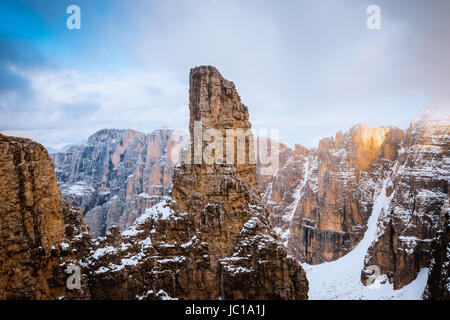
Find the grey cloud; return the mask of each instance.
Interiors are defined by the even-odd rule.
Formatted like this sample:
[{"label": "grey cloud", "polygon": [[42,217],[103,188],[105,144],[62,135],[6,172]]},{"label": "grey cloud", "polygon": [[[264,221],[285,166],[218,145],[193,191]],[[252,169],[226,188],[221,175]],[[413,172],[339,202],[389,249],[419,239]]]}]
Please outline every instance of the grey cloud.
[{"label": "grey cloud", "polygon": [[[245,103],[250,107],[252,118],[272,119],[272,125],[290,131],[298,142],[310,134],[308,130],[284,121],[280,114],[301,120],[304,116],[314,115],[318,118],[328,116],[338,116],[344,113],[357,116],[350,120],[377,125],[382,117],[386,126],[407,123],[421,108],[448,100],[449,93],[446,87],[450,79],[449,39],[450,21],[447,17],[450,2],[440,0],[430,3],[426,1],[379,1],[367,0],[357,2],[337,1],[183,1],[158,3],[143,1],[135,6],[123,8],[124,14],[134,18],[124,32],[127,36],[119,40],[131,49],[139,64],[148,69],[169,71],[184,80],[190,67],[199,64],[214,64],[228,78],[236,83]],[[366,8],[372,4],[380,5],[382,12],[382,30],[372,32],[366,28]],[[343,120],[327,127],[328,133],[332,134],[350,121]]]},{"label": "grey cloud", "polygon": [[[326,0],[290,1],[238,0],[220,1],[192,0],[160,1],[136,0],[132,4],[124,1],[110,1],[111,6],[106,13],[89,20],[89,36],[118,49],[143,74],[156,74],[168,79],[162,86],[147,85],[143,79],[129,86],[140,87],[146,93],[117,89],[123,96],[114,95],[114,99],[124,101],[122,110],[106,95],[101,95],[100,100],[90,99],[92,92],[80,89],[78,94],[84,97],[72,105],[59,102],[52,106],[45,105],[43,101],[22,103],[20,108],[38,108],[34,117],[28,118],[22,114],[15,115],[25,121],[38,118],[40,122],[29,123],[27,127],[49,128],[63,124],[85,126],[86,130],[98,127],[131,127],[142,130],[150,130],[160,126],[182,127],[188,122],[187,109],[188,72],[191,67],[202,64],[215,64],[225,77],[235,82],[243,101],[250,109],[250,115],[255,127],[280,128],[283,141],[293,145],[295,141],[312,147],[320,137],[347,129],[358,122],[374,125],[405,126],[423,108],[429,105],[450,102],[448,86],[450,82],[450,39],[447,34],[450,29],[450,2],[446,0],[427,1],[423,0],[378,0],[344,1]],[[366,29],[366,7],[377,3],[382,9],[382,28],[378,32]],[[27,83],[10,81],[6,72],[0,71],[0,83],[8,83],[19,88]],[[53,119],[39,119],[39,113],[50,108],[59,113]],[[0,127],[14,128],[14,112],[10,116],[11,123],[1,122]],[[88,18],[93,7],[80,3]],[[84,50],[95,55],[96,46]],[[97,89],[109,92],[110,86],[102,86]]]}]

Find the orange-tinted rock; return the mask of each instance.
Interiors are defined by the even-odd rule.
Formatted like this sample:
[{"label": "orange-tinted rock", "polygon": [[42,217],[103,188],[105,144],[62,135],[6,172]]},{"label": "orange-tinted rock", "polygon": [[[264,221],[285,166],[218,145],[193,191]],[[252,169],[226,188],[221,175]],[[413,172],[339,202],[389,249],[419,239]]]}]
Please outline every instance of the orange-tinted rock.
[{"label": "orange-tinted rock", "polygon": [[289,149],[281,152],[280,169],[272,179],[260,178],[263,198],[271,213],[271,220],[291,253],[299,260],[314,264],[337,259],[350,251],[362,239],[373,204],[373,196],[376,185],[382,178],[382,166],[396,157],[403,135],[401,130],[389,128],[370,128],[358,124],[347,133],[338,132],[335,137],[325,138],[320,141],[318,149],[307,149],[297,145],[294,150]]},{"label": "orange-tinted rock", "polygon": [[[445,236],[439,238],[439,230],[447,230],[439,224],[447,218],[443,212],[449,198],[450,164],[448,160],[450,156],[450,118],[435,120],[420,118],[412,123],[406,134],[402,148],[395,164],[391,168],[390,187],[388,191],[390,199],[378,223],[378,237],[369,250],[366,259],[366,266],[375,265],[379,266],[382,274],[386,274],[390,282],[394,283],[394,288],[398,289],[414,280],[421,268],[429,267],[434,255],[437,259],[446,260],[441,256],[447,244],[443,243],[437,246],[436,242],[444,241],[449,238]],[[368,276],[363,269],[362,276],[363,280]]]},{"label": "orange-tinted rock", "polygon": [[86,287],[86,278],[83,276],[83,287],[79,290],[71,291],[66,286],[66,279],[70,276],[66,272],[66,268],[72,264],[80,266],[83,254],[89,253],[90,235],[79,211],[73,209],[61,202],[61,197],[57,184],[51,159],[43,146],[28,139],[9,137],[0,134],[0,223],[1,235],[0,258],[0,299],[24,299],[89,298],[89,292]]}]

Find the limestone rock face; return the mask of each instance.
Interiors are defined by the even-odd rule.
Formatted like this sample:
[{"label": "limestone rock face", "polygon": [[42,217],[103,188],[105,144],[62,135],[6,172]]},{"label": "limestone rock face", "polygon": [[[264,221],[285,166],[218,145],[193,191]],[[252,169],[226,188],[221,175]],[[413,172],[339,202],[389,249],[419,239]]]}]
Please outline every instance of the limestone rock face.
[{"label": "limestone rock face", "polygon": [[[144,215],[138,218],[134,226],[121,234],[114,228],[105,237],[97,240],[95,248],[88,260],[92,270],[90,287],[93,298],[134,299],[219,299],[306,299],[308,288],[305,273],[299,263],[287,255],[286,250],[279,241],[268,220],[268,213],[260,200],[256,175],[256,165],[249,162],[238,164],[198,163],[185,161],[175,169],[171,197],[148,210]],[[241,102],[233,83],[224,79],[214,67],[199,67],[191,70],[190,79],[190,129],[192,138],[195,128],[195,121],[201,120],[203,131],[215,129],[222,133],[231,128],[249,129],[248,110]],[[245,152],[247,160],[252,151],[249,143]],[[193,154],[186,150],[185,160]]]},{"label": "limestone rock face", "polygon": [[80,208],[90,228],[93,237],[104,236],[107,229],[111,226],[116,224],[123,230],[131,226],[137,217],[141,215],[145,209],[150,207],[159,202],[167,192],[172,183],[173,168],[174,164],[170,155],[178,152],[172,149],[180,146],[171,139],[172,131],[163,129],[147,134],[131,130],[103,129],[91,136],[88,140],[86,145],[71,147],[66,153],[56,153],[52,155],[59,186],[64,198],[73,205]]},{"label": "limestone rock face", "polygon": [[424,299],[435,300],[450,300],[450,206],[448,198],[441,211],[436,241],[433,244],[432,251],[433,251],[427,285],[424,294]]},{"label": "limestone rock face", "polygon": [[390,128],[371,128],[358,124],[346,133],[339,132],[333,137],[321,140],[317,149],[307,149],[298,145],[292,150],[283,146],[280,153],[280,168],[275,176],[261,182],[263,199],[271,214],[270,218],[291,253],[299,260],[314,264],[335,260],[352,250],[361,239],[366,229],[367,221],[372,211],[374,192],[377,185],[382,179],[385,172],[384,168],[389,167],[399,151],[403,135],[401,130]]},{"label": "limestone rock face", "polygon": [[[450,180],[450,118],[435,120],[428,119],[426,113],[413,122],[407,131],[402,149],[397,160],[393,165],[391,176],[388,182],[386,194],[388,201],[378,222],[377,239],[372,245],[368,252],[366,259],[366,266],[375,265],[379,266],[382,274],[386,274],[389,280],[394,283],[394,288],[398,289],[415,279],[421,268],[429,267],[432,259],[445,261],[448,244],[448,237],[445,233],[447,229],[445,225],[446,218],[445,205],[448,201],[449,193],[448,185]],[[368,276],[363,269],[362,276],[363,280]],[[444,267],[440,265],[435,268]],[[442,280],[447,281],[448,277]]]},{"label": "limestone rock face", "polygon": [[72,291],[67,288],[66,281],[69,275],[66,271],[67,267],[73,264],[82,268],[82,257],[90,251],[90,235],[80,212],[61,201],[61,197],[57,184],[51,159],[44,147],[39,144],[27,139],[8,137],[0,134],[0,261],[0,299],[51,299],[62,298],[81,299],[90,298],[85,275],[81,280],[82,286],[79,290]]}]

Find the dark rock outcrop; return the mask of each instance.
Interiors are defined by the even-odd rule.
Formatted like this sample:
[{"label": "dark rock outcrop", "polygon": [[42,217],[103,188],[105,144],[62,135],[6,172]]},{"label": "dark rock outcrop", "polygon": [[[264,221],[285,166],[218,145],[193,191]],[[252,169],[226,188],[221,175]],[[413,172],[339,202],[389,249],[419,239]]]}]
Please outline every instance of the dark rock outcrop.
[{"label": "dark rock outcrop", "polygon": [[[83,273],[83,258],[90,250],[90,238],[89,229],[84,225],[82,213],[62,202],[50,157],[43,146],[28,139],[9,137],[0,134],[0,278],[0,299],[54,299],[58,298],[75,299],[86,299],[90,297],[85,272]],[[70,265],[77,265],[81,271],[81,287],[76,290],[70,290],[65,283],[71,274],[66,271]]]},{"label": "dark rock outcrop", "polygon": [[432,256],[427,286],[424,293],[424,298],[430,300],[450,300],[450,205],[447,198],[446,204],[442,208],[439,221],[439,227],[437,233],[437,237],[432,247]]}]

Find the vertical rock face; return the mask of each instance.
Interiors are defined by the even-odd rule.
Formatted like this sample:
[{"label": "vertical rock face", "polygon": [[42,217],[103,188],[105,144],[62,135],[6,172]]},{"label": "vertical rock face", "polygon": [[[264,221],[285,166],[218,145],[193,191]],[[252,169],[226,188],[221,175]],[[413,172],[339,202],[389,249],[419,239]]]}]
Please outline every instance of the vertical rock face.
[{"label": "vertical rock face", "polygon": [[89,298],[85,276],[82,280],[82,290],[71,291],[66,286],[67,273],[66,268],[72,264],[81,266],[80,259],[89,251],[90,241],[89,229],[84,225],[82,216],[80,212],[61,202],[61,197],[57,184],[51,159],[44,147],[39,144],[27,139],[8,137],[0,134],[0,276],[0,299],[52,299],[60,297],[71,298]]},{"label": "vertical rock face", "polygon": [[437,237],[432,247],[432,258],[430,268],[429,276],[426,289],[424,293],[424,298],[431,300],[450,300],[450,206],[448,198],[441,211],[437,233]]},{"label": "vertical rock face", "polygon": [[360,125],[353,128],[347,133],[337,133],[335,137],[321,140],[318,149],[308,149],[298,146],[293,150],[282,146],[280,157],[280,168],[273,178],[259,178],[265,203],[270,212],[270,218],[277,232],[281,236],[288,251],[298,259],[313,264],[335,260],[352,250],[361,239],[367,227],[367,222],[372,212],[376,192],[386,185],[386,198],[377,228],[377,237],[367,253],[361,279],[365,283],[371,271],[370,266],[376,265],[397,290],[414,280],[421,268],[431,267],[430,277],[426,296],[433,299],[448,297],[448,246],[446,204],[449,198],[448,183],[450,179],[449,145],[450,120],[447,112],[438,119],[431,109],[418,117],[407,131],[389,128],[368,128]]},{"label": "vertical rock face", "polygon": [[[435,260],[445,260],[445,248],[448,244],[448,238],[445,234],[439,238],[439,231],[444,234],[447,227],[440,225],[439,221],[445,225],[446,216],[445,211],[445,204],[448,200],[449,196],[448,184],[450,180],[450,118],[444,118],[437,120],[428,119],[429,114],[425,113],[412,123],[406,134],[402,150],[392,168],[392,177],[389,182],[387,190],[389,201],[378,223],[377,239],[370,248],[366,260],[366,266],[375,265],[379,266],[382,274],[386,274],[396,289],[402,287],[414,279],[421,268],[428,267],[433,256],[433,244],[438,251]],[[367,277],[365,270],[361,273],[363,279]],[[440,245],[435,244],[440,241]]]},{"label": "vertical rock face", "polygon": [[[172,197],[148,210],[137,221],[134,226],[121,235],[115,228],[103,239],[99,239],[89,260],[92,272],[90,287],[93,298],[158,299],[178,298],[188,299],[307,299],[308,286],[305,274],[299,263],[287,256],[285,248],[280,244],[267,219],[268,213],[264,208],[258,193],[256,177],[256,166],[248,161],[241,164],[198,163],[185,161],[175,170]],[[247,108],[242,104],[233,84],[223,78],[214,67],[199,67],[191,70],[190,79],[190,131],[193,138],[195,127],[194,121],[202,120],[202,134],[209,128],[223,133],[227,129],[250,129]],[[247,160],[252,150],[250,144],[245,151]],[[200,146],[206,145],[200,140]],[[238,150],[234,149],[235,156]]]},{"label": "vertical rock face", "polygon": [[172,183],[173,165],[171,154],[178,153],[174,148],[180,147],[171,138],[172,131],[163,129],[146,134],[131,130],[104,129],[99,131],[90,137],[86,145],[72,147],[65,153],[57,153],[52,155],[59,186],[65,200],[69,201],[74,206],[80,207],[90,228],[93,237],[104,236],[107,229],[115,223],[123,230],[131,226],[135,219],[143,213],[145,209],[150,207],[160,201]]},{"label": "vertical rock face", "polygon": [[[253,137],[250,131],[246,137],[245,150],[245,163],[237,164],[237,152],[236,145],[233,151],[234,162],[228,166],[226,158],[226,136],[227,130],[232,129],[245,131],[251,129],[251,125],[248,119],[248,111],[246,106],[242,104],[233,83],[223,78],[216,69],[212,68],[200,68],[191,72],[190,81],[190,121],[189,128],[191,137],[195,137],[194,126],[196,121],[201,121],[201,135],[197,137],[200,139],[201,151],[206,150],[208,144],[212,139],[206,137],[208,130],[212,129],[222,136],[223,164],[206,164],[204,159],[200,165],[184,165],[181,170],[175,171],[174,182],[172,193],[174,199],[179,205],[181,210],[190,211],[202,210],[212,198],[223,201],[231,195],[235,198],[236,205],[246,202],[254,203],[260,201],[256,176],[256,164],[249,163],[249,156],[254,150],[250,150],[250,140],[253,144]],[[193,141],[193,147],[188,157],[195,163],[195,141]],[[190,199],[186,199],[187,193],[191,195]]]},{"label": "vertical rock face", "polygon": [[274,177],[262,183],[263,199],[271,213],[271,220],[292,254],[299,260],[314,264],[334,260],[350,252],[361,239],[366,229],[367,221],[372,211],[375,188],[385,173],[384,167],[389,167],[400,149],[403,134],[401,130],[389,128],[371,128],[358,124],[347,133],[338,132],[335,137],[327,138],[320,141],[318,149],[307,149],[297,145],[294,150],[281,148],[280,169]]}]

